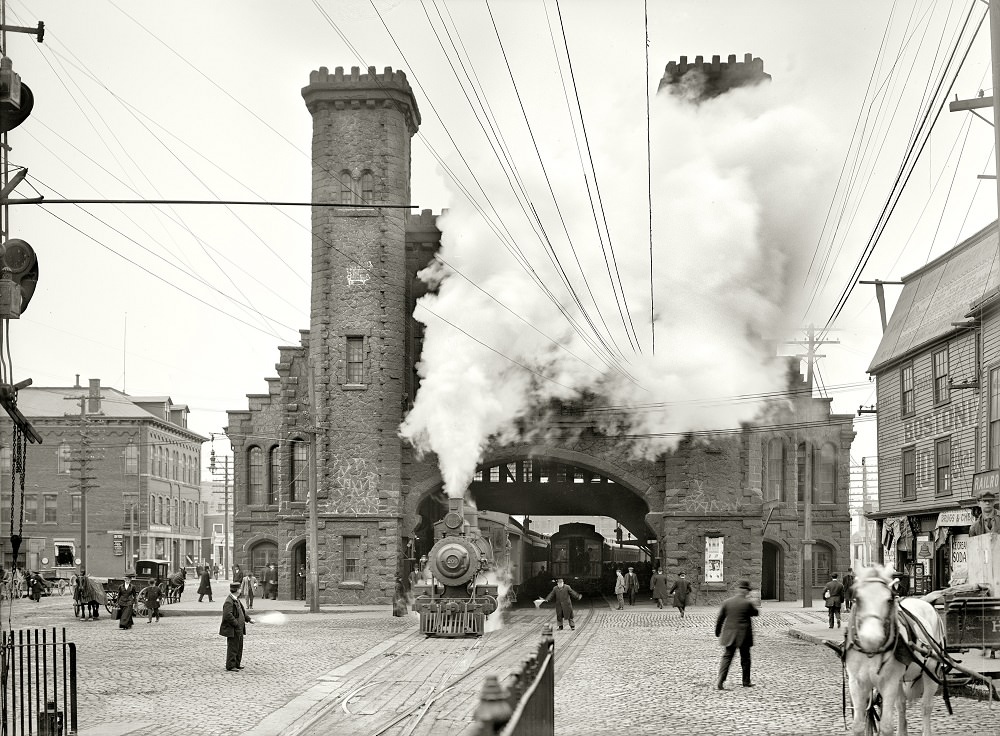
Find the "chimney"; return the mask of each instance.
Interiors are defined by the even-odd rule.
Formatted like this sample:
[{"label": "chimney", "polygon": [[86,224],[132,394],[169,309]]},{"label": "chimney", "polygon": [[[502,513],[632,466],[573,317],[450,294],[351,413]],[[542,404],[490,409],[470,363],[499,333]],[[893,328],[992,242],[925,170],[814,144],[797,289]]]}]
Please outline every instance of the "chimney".
[{"label": "chimney", "polygon": [[80,374],[75,374],[76,378],[75,379],[75,383],[74,388],[81,388],[80,381]]},{"label": "chimney", "polygon": [[88,413],[96,414],[101,412],[101,392],[100,379],[89,379]]}]

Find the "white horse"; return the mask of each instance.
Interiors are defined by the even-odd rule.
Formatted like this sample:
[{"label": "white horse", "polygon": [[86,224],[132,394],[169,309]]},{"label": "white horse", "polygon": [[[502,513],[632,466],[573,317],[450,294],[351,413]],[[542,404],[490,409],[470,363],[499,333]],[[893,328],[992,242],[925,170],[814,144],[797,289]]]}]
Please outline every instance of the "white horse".
[{"label": "white horse", "polygon": [[937,683],[931,674],[937,670],[938,661],[926,654],[944,652],[944,627],[939,615],[932,605],[918,598],[897,598],[891,568],[876,566],[859,572],[853,588],[854,603],[849,622],[844,660],[848,676],[854,716],[852,727],[854,735],[864,734],[869,702],[876,690],[881,694],[882,702],[879,735],[894,734],[894,719],[898,713],[900,736],[907,735],[906,703],[922,696],[923,736],[932,736],[931,715]]}]

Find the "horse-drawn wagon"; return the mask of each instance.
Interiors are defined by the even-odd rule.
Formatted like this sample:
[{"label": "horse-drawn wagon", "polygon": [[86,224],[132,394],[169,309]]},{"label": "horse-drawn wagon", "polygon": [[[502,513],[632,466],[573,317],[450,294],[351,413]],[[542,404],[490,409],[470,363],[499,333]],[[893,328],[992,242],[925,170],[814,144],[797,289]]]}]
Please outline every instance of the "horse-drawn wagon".
[{"label": "horse-drawn wagon", "polygon": [[[173,603],[179,601],[184,587],[184,576],[183,571],[171,574],[168,561],[157,559],[137,560],[132,583],[139,591],[134,612],[139,616],[149,615],[146,604],[148,587],[156,585],[160,591],[160,599],[162,603]],[[112,614],[118,606],[119,591],[124,582],[124,578],[111,578],[105,583],[106,599],[105,608]]]}]

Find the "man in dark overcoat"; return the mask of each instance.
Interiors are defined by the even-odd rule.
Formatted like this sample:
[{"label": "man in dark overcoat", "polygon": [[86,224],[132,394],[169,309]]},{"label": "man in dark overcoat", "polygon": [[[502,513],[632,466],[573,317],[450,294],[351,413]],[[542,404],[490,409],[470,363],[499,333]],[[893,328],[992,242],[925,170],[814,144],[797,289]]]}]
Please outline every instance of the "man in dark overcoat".
[{"label": "man in dark overcoat", "polygon": [[563,629],[563,618],[567,619],[571,630],[575,629],[573,608],[571,597],[580,600],[582,596],[578,593],[570,586],[566,585],[563,578],[558,578],[556,585],[546,597],[545,602],[550,602],[555,601],[557,622],[559,631]]},{"label": "man in dark overcoat", "polygon": [[639,589],[639,577],[635,572],[634,567],[629,566],[628,572],[625,576],[625,594],[630,605],[635,605],[635,598]]},{"label": "man in dark overcoat", "polygon": [[753,687],[751,680],[751,649],[753,642],[752,618],[759,614],[757,607],[748,598],[751,587],[749,581],[743,580],[738,583],[736,594],[724,602],[718,614],[715,629],[715,635],[720,638],[720,644],[725,648],[720,664],[716,686],[718,690],[723,690],[732,660],[737,649],[739,650],[742,671],[743,687]]},{"label": "man in dark overcoat", "polygon": [[680,615],[683,618],[685,614],[685,610],[691,589],[691,583],[686,580],[685,573],[682,572],[672,586],[670,592],[673,596],[672,601],[672,605],[679,609]]},{"label": "man in dark overcoat", "polygon": [[841,608],[845,590],[843,585],[838,579],[838,573],[831,573],[831,579],[824,587],[823,595],[829,618],[829,628],[834,628],[834,620],[838,628],[841,626]]},{"label": "man in dark overcoat", "polygon": [[247,623],[254,623],[237,597],[240,589],[238,584],[230,583],[230,593],[223,605],[223,612],[219,635],[227,637],[226,670],[231,672],[245,669],[242,665],[243,642]]},{"label": "man in dark overcoat", "polygon": [[268,563],[264,573],[264,598],[271,598],[277,601],[278,579],[278,574],[275,563]]},{"label": "man in dark overcoat", "polygon": [[151,623],[154,617],[158,623],[160,620],[160,608],[161,598],[160,581],[158,577],[153,584],[148,585],[145,589],[145,601],[148,612],[148,616],[147,623]]},{"label": "man in dark overcoat", "polygon": [[662,568],[658,568],[652,576],[650,580],[650,588],[652,592],[652,597],[656,602],[658,608],[662,609],[664,599],[668,596],[667,587],[667,576],[663,573]]},{"label": "man in dark overcoat", "polygon": [[203,598],[206,594],[209,598],[209,602],[213,602],[213,595],[211,585],[211,570],[207,565],[201,569],[200,582],[198,590],[198,602],[203,602]]}]

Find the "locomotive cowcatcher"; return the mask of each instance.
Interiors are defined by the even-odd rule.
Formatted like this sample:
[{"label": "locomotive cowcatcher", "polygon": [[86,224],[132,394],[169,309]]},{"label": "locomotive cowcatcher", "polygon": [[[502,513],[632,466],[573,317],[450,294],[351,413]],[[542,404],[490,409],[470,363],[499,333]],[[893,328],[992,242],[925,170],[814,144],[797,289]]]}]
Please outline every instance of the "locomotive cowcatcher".
[{"label": "locomotive cowcatcher", "polygon": [[420,576],[413,586],[414,599],[413,610],[420,614],[420,631],[428,636],[446,637],[483,636],[486,618],[497,610],[498,585],[487,582],[485,575],[494,566],[494,555],[489,541],[481,536],[475,508],[467,515],[462,498],[450,498],[448,512],[442,521],[443,537],[436,542],[428,554]]}]

